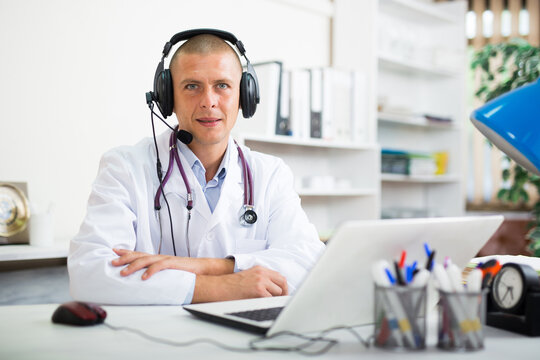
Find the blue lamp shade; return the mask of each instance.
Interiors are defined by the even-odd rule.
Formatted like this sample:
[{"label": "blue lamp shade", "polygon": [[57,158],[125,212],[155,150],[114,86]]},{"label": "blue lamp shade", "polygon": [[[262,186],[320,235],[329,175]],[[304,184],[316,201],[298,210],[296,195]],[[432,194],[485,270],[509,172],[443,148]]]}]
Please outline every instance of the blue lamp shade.
[{"label": "blue lamp shade", "polygon": [[540,176],[540,79],[534,82],[524,85],[494,99],[472,112],[471,120],[478,130],[497,147],[520,165],[535,174]]}]

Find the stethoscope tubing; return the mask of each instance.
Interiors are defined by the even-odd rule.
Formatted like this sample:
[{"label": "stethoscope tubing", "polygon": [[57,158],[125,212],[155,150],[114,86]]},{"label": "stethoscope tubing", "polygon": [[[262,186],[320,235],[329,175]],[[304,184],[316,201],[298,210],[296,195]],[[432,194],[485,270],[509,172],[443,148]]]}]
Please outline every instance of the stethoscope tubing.
[{"label": "stethoscope tubing", "polygon": [[[156,193],[154,200],[154,204],[156,208],[160,208],[160,199],[164,187],[172,174],[175,161],[180,172],[187,191],[187,208],[190,212],[193,207],[193,203],[192,190],[188,179],[183,168],[177,148],[177,131],[173,131],[169,140],[169,164],[165,176]],[[239,145],[234,140],[242,166],[243,181],[244,183],[244,209],[251,209],[254,207],[253,186],[253,180],[251,170]]]}]

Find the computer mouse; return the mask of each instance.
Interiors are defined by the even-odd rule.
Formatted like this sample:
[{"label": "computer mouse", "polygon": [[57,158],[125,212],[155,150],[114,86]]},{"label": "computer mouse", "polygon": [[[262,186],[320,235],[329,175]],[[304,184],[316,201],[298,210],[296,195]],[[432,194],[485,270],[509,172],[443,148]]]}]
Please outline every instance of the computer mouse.
[{"label": "computer mouse", "polygon": [[55,323],[72,325],[85,326],[93,325],[103,323],[107,315],[105,310],[97,305],[83,302],[74,301],[61,304],[55,311],[52,316],[52,322]]}]

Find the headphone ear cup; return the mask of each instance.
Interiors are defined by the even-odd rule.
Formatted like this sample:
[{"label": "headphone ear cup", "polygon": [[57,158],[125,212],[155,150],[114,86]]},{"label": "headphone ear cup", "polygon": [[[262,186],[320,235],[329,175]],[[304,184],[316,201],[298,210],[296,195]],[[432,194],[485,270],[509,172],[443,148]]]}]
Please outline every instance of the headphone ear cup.
[{"label": "headphone ear cup", "polygon": [[158,99],[157,103],[163,116],[166,117],[171,115],[173,111],[173,92],[172,79],[169,68],[160,72],[157,78],[156,87],[157,99]]},{"label": "headphone ear cup", "polygon": [[242,113],[244,118],[250,118],[254,115],[257,105],[257,100],[256,83],[252,75],[247,72],[243,72],[240,85],[240,104],[242,109]]}]

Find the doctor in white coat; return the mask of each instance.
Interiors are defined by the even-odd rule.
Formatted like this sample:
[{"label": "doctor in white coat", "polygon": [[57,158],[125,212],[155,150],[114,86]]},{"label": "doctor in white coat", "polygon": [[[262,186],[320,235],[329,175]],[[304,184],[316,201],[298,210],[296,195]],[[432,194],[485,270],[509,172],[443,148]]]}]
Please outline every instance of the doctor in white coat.
[{"label": "doctor in white coat", "polygon": [[[204,34],[189,38],[175,53],[170,64],[175,114],[180,128],[192,134],[193,141],[186,145],[174,139],[174,146],[169,146],[172,130],[159,135],[155,144],[150,137],[133,146],[114,149],[103,155],[88,203],[87,213],[79,232],[72,240],[68,260],[71,294],[76,300],[112,304],[178,304],[293,294],[325,248],[301,207],[300,200],[293,188],[293,177],[289,168],[278,158],[241,148],[252,174],[253,200],[257,221],[250,225],[241,224],[240,217],[244,212],[244,185],[247,180],[237,147],[230,135],[239,111],[242,68],[238,54],[220,37]],[[155,210],[154,200],[160,185],[156,172],[156,148],[163,163],[169,165],[169,156],[177,152],[193,197],[193,208],[188,210],[187,187],[174,160],[170,176],[159,199],[161,210]]]}]

